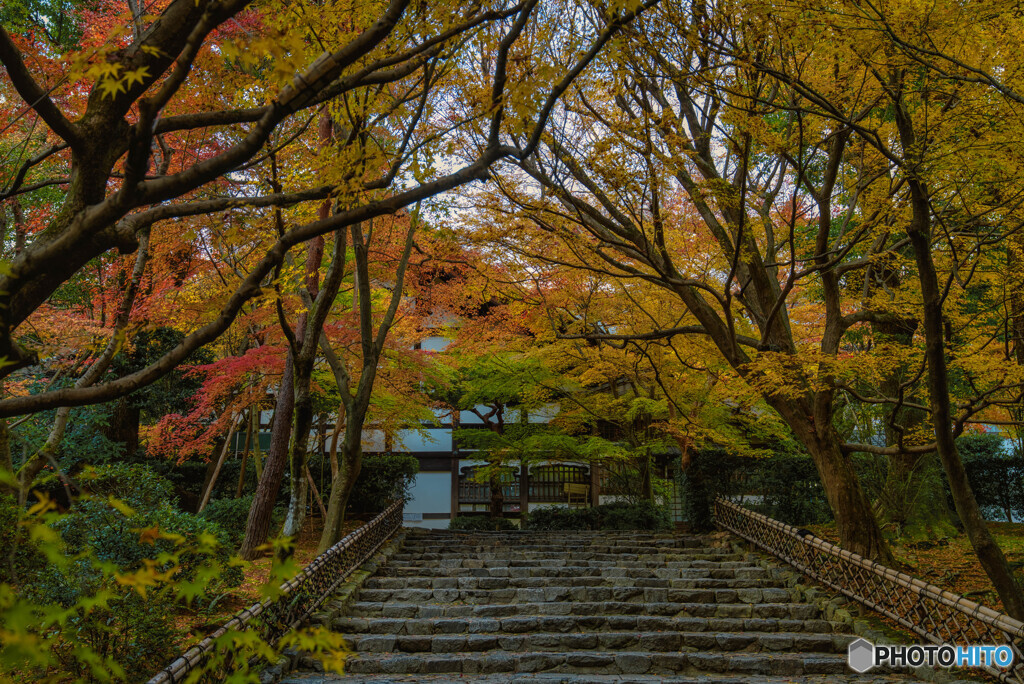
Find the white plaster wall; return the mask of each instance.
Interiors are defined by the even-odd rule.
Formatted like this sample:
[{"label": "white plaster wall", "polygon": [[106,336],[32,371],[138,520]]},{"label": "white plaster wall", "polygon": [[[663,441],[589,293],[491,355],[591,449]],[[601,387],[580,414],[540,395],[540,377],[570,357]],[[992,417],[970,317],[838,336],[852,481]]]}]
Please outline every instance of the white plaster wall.
[{"label": "white plaster wall", "polygon": [[433,336],[425,338],[421,342],[421,349],[425,351],[443,351],[451,344],[451,339],[441,336]]},{"label": "white plaster wall", "polygon": [[450,452],[452,448],[452,437],[450,428],[431,428],[420,431],[414,430],[400,430],[395,437],[394,450],[400,452],[432,452],[445,451]]},{"label": "white plaster wall", "polygon": [[368,430],[364,429],[361,436],[362,448],[365,453],[383,452],[385,448],[384,432],[381,430]]},{"label": "white plaster wall", "polygon": [[[451,515],[451,473],[421,473],[417,474],[416,479],[411,489],[412,499],[405,506],[404,513],[442,513]],[[448,520],[425,520],[420,522],[405,522],[405,526],[418,527],[443,528],[448,526]]]}]

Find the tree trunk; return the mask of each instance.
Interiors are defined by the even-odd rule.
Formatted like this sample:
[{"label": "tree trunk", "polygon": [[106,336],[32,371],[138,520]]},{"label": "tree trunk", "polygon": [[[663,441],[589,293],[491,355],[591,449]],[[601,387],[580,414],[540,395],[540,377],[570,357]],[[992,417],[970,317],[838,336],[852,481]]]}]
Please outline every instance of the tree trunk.
[{"label": "tree trunk", "polygon": [[254,429],[254,421],[255,407],[250,409],[248,419],[246,431],[246,439],[240,466],[240,471],[235,498],[240,498],[244,490],[244,486],[247,462],[252,444]]},{"label": "tree trunk", "polygon": [[237,417],[232,419],[228,429],[227,436],[208,482],[204,489],[204,492],[198,507],[197,513],[201,513],[212,497],[212,493],[224,462],[230,449],[232,438],[237,423],[240,417]]},{"label": "tree trunk", "polygon": [[310,393],[311,378],[313,363],[313,359],[304,359],[295,364],[294,391],[295,398],[294,417],[294,428],[291,441],[289,457],[289,484],[290,492],[289,505],[282,532],[284,537],[294,537],[298,535],[305,518],[308,483],[305,476],[309,435],[312,428],[312,399]]},{"label": "tree trunk", "polygon": [[259,481],[247,521],[246,532],[240,551],[241,557],[246,560],[252,560],[259,556],[259,547],[265,544],[268,538],[273,510],[280,488],[288,458],[288,449],[294,403],[293,376],[294,372],[292,355],[289,350],[286,361],[284,375],[278,392],[273,424],[271,430],[271,440],[262,476]]},{"label": "tree trunk", "polygon": [[331,437],[329,452],[329,456],[331,471],[331,478],[332,482],[337,478],[339,471],[338,451],[339,439],[345,418],[344,404],[340,404],[335,419],[335,425]]},{"label": "tree trunk", "polygon": [[[345,438],[342,445],[338,476],[333,481],[324,525],[318,549],[321,554],[341,539],[347,503],[355,482],[360,472],[362,455],[361,442],[362,420],[359,420],[357,426],[350,423],[346,425]],[[352,415],[349,411],[345,415]]]},{"label": "tree trunk", "polygon": [[771,404],[787,421],[800,441],[807,449],[817,469],[844,548],[884,564],[892,565],[893,559],[870,504],[865,495],[850,460],[842,451],[840,438],[831,424],[822,425],[820,430],[815,428],[814,422],[803,417],[800,413],[800,402],[773,396]]},{"label": "tree trunk", "polygon": [[651,457],[649,448],[645,447],[640,462],[641,466],[640,470],[641,482],[641,496],[642,500],[654,503],[654,495],[653,482],[651,470]]},{"label": "tree trunk", "polygon": [[[949,508],[941,477],[941,468],[934,454],[896,454],[888,457],[888,466],[879,499],[881,519],[896,527],[896,535],[910,539],[937,539],[957,535],[953,512]],[[875,344],[910,347],[918,324],[916,318],[898,318],[873,321],[871,325]],[[887,445],[902,444],[928,417],[922,410],[905,407],[896,408],[885,424],[884,431]],[[880,386],[884,396],[894,398],[901,395],[906,376],[911,373],[906,364],[901,364],[883,376]],[[884,280],[889,290],[897,291],[901,284],[899,271],[879,265],[869,274]],[[905,441],[908,446],[917,445],[913,440]]]},{"label": "tree trunk", "polygon": [[104,431],[106,437],[113,442],[123,444],[125,449],[124,457],[127,459],[132,457],[139,448],[140,409],[132,405],[130,396],[120,398],[115,404],[107,426]]},{"label": "tree trunk", "polygon": [[[914,251],[923,302],[923,330],[925,341],[925,356],[928,367],[928,382],[933,426],[938,454],[946,473],[956,510],[978,558],[996,590],[1006,612],[1016,619],[1024,620],[1024,592],[1012,573],[1001,549],[992,536],[978,506],[957,448],[952,428],[953,421],[945,353],[945,339],[942,317],[942,293],[931,250],[931,216],[927,189],[921,179],[912,177],[908,182],[911,197],[912,219],[907,232]],[[906,113],[897,106],[896,119],[903,150],[918,150],[911,121]]]},{"label": "tree trunk", "polygon": [[489,482],[490,498],[489,517],[493,519],[504,517],[504,500],[503,487],[500,476],[496,474],[490,477]]}]

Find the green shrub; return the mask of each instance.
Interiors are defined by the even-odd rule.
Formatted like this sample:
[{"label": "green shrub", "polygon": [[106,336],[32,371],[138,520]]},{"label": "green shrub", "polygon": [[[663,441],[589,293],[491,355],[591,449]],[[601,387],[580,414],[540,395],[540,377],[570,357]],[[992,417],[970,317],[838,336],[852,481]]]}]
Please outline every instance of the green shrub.
[{"label": "green shrub", "polygon": [[[63,544],[63,553],[71,562],[43,566],[25,578],[26,593],[36,602],[74,609],[90,597],[107,593],[109,600],[86,610],[72,610],[53,652],[69,672],[80,666],[75,650],[84,647],[117,663],[128,672],[147,672],[153,663],[168,660],[179,650],[177,626],[173,622],[178,595],[162,579],[155,582],[156,587],[143,595],[133,589],[125,590],[111,574],[111,570],[126,575],[152,568],[155,577],[177,565],[173,584],[200,582],[204,585],[204,598],[192,604],[194,609],[210,608],[225,591],[242,583],[242,569],[229,563],[232,546],[228,533],[213,521],[178,510],[171,505],[171,484],[145,466],[120,464],[98,467],[82,478],[82,487],[92,495],[75,502],[73,509],[49,523]],[[112,506],[107,497],[120,501]]]},{"label": "green shrub", "polygon": [[525,528],[535,530],[587,530],[598,529],[599,520],[595,508],[570,508],[555,506],[549,506],[532,510],[526,518]]},{"label": "green shrub", "polygon": [[586,508],[546,507],[537,509],[529,513],[524,527],[535,530],[631,530],[660,531],[673,529],[668,509],[645,501],[635,503],[619,502]]},{"label": "green shrub", "polygon": [[217,524],[226,532],[233,543],[240,543],[244,536],[249,513],[255,495],[250,495],[235,499],[218,499],[210,501],[199,515],[199,517]]},{"label": "green shrub", "polygon": [[418,459],[410,454],[396,453],[364,456],[361,469],[349,498],[348,509],[354,513],[382,512],[390,503],[399,498],[408,502],[411,498],[411,488],[419,467]]},{"label": "green shrub", "polygon": [[[183,587],[194,586],[195,590],[188,594],[193,610],[210,610],[229,589],[242,583],[242,570],[231,562],[228,534],[216,523],[176,509],[166,502],[147,509],[140,505],[133,509],[97,496],[109,490],[107,477],[120,468],[105,468],[92,480],[95,496],[77,501],[71,511],[52,520],[48,526],[58,533],[65,562],[45,564],[24,577],[24,595],[38,605],[58,606],[67,610],[67,617],[54,637],[52,652],[65,671],[84,677],[90,676],[80,657],[83,649],[110,660],[128,672],[150,672],[154,663],[169,661],[180,649],[180,630],[174,620]],[[138,504],[153,503],[155,494],[166,490],[162,485],[144,486],[126,497]],[[121,578],[141,577],[125,585]],[[106,596],[104,602],[91,601],[94,596]]]},{"label": "green shrub", "polygon": [[607,530],[634,530],[657,531],[671,530],[673,526],[668,509],[663,506],[658,506],[648,501],[642,501],[635,503],[614,503],[602,505],[593,509],[598,517],[598,529]]},{"label": "green shrub", "polygon": [[166,505],[174,505],[176,501],[172,483],[147,465],[141,464],[115,463],[88,468],[76,478],[80,486],[95,497],[105,498],[111,497],[140,511],[156,510]]},{"label": "green shrub", "polygon": [[0,582],[19,584],[27,573],[33,572],[37,568],[42,567],[46,558],[36,550],[29,540],[27,531],[20,521],[24,511],[19,505],[15,496],[5,493],[0,493]]},{"label": "green shrub", "polygon": [[762,497],[759,503],[752,504],[751,508],[771,517],[792,525],[807,525],[832,521],[832,515],[816,468],[812,460],[807,456],[776,455],[756,462],[751,483],[755,492],[760,492]]},{"label": "green shrub", "polygon": [[519,529],[512,520],[504,518],[491,518],[484,516],[458,516],[451,519],[449,524],[448,529],[452,530],[471,531],[506,531]]},{"label": "green shrub", "polygon": [[[144,597],[132,589],[125,589],[99,571],[90,559],[80,559],[63,568],[49,566],[36,576],[30,594],[32,599],[41,603],[61,606],[70,612],[53,645],[53,653],[64,672],[90,680],[89,671],[81,661],[80,652],[84,647],[96,655],[114,662],[127,672],[152,672],[155,664],[168,662],[180,652],[180,631],[173,621],[175,606],[167,592],[151,591]],[[111,596],[107,601],[87,609],[76,608],[88,603],[90,598],[105,593]]]},{"label": "green shrub", "polygon": [[[70,513],[59,514],[53,501],[40,496],[40,504],[27,511],[15,508],[14,522],[20,530],[20,539],[47,562],[36,563],[16,584],[0,583],[0,621],[5,635],[0,662],[0,681],[143,681],[185,648],[188,631],[180,621],[220,622],[213,610],[226,585],[239,582],[224,579],[239,570],[228,565],[226,548],[216,543],[225,533],[211,521],[175,510],[167,504],[146,512],[95,497],[76,501]],[[248,638],[223,644],[193,676],[198,681],[215,681],[229,668],[238,680],[256,681],[257,655],[273,662],[284,649],[312,650],[328,669],[339,671],[342,663],[336,654],[346,651],[342,637],[320,627],[287,635],[275,646]],[[291,563],[275,564],[268,587],[271,592],[293,571]]]},{"label": "green shrub", "polygon": [[714,526],[711,514],[711,504],[718,495],[734,499],[744,495],[752,496],[744,505],[759,512],[792,525],[804,525],[830,521],[832,517],[813,461],[808,456],[786,453],[779,453],[763,458],[737,456],[720,449],[707,449],[697,452],[681,480],[683,519],[696,531],[708,530]]},{"label": "green shrub", "polygon": [[[197,545],[205,539],[217,546],[216,560],[225,564],[230,560],[232,545],[229,535],[216,523],[175,509],[168,505],[149,511],[136,510],[133,515],[126,515],[102,500],[92,499],[77,502],[74,509],[54,522],[52,526],[61,535],[68,556],[88,551],[100,560],[113,563],[123,571],[136,570],[148,560],[157,560],[160,555],[173,552],[179,544],[168,538],[143,540],[144,532],[149,531],[181,536],[185,545]],[[196,569],[203,563],[206,554],[187,552],[180,556],[182,579],[193,580]],[[241,583],[242,574],[239,568],[229,568],[222,579],[226,588]]]}]

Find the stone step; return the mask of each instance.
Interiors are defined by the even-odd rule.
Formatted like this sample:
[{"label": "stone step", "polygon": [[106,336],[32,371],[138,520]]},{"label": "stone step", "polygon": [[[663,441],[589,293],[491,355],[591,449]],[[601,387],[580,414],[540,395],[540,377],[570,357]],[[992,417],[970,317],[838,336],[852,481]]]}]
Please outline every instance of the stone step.
[{"label": "stone step", "polygon": [[419,552],[402,552],[394,556],[398,560],[426,560],[435,561],[472,559],[481,560],[508,560],[529,561],[552,560],[571,560],[640,561],[660,563],[704,561],[720,562],[725,561],[742,561],[747,554],[736,553],[728,550],[695,550],[689,553],[680,551],[671,553],[656,552],[636,554],[602,553],[587,551],[540,551],[520,550],[511,548],[505,549],[494,549],[476,552],[448,549]]},{"label": "stone step", "polygon": [[746,653],[742,654],[711,652],[664,653],[644,651],[596,652],[525,651],[513,653],[494,651],[482,653],[380,654],[356,653],[346,659],[346,672],[353,674],[381,673],[396,674],[428,674],[455,673],[471,675],[483,674],[555,671],[560,673],[639,674],[695,674],[710,673],[774,675],[845,674],[847,670],[845,655],[795,653]]},{"label": "stone step", "polygon": [[627,559],[609,560],[573,558],[554,558],[526,560],[514,557],[498,559],[464,558],[458,555],[444,559],[414,559],[402,558],[397,556],[388,562],[395,567],[456,568],[527,567],[554,567],[579,566],[601,568],[647,569],[654,568],[691,569],[734,569],[758,567],[754,560],[707,560],[703,559],[669,562],[662,560],[645,560]]},{"label": "stone step", "polygon": [[352,604],[351,613],[358,617],[423,618],[458,617],[505,617],[555,615],[593,616],[624,615],[641,615],[675,617],[732,618],[746,619],[761,618],[812,620],[821,618],[820,610],[815,606],[804,603],[722,604],[712,603],[644,602],[626,602],[604,601],[596,602],[568,601],[498,604],[451,604],[447,605],[369,601],[361,600]]},{"label": "stone step", "polygon": [[345,638],[353,652],[421,652],[444,653],[493,651],[562,651],[566,652],[590,650],[664,652],[714,651],[719,652],[768,652],[797,651],[807,653],[844,653],[849,643],[857,637],[849,635],[780,632],[774,633],[746,632],[667,632],[663,631],[641,632],[634,631],[580,632],[531,632],[523,634],[492,633],[427,635],[361,634],[346,634]]},{"label": "stone step", "polygon": [[[508,682],[519,684],[744,684],[904,684],[909,680],[903,675],[844,674],[789,676],[719,674],[715,675],[626,675],[589,673],[582,675],[544,672],[538,673],[509,673],[491,675],[474,675],[471,681],[475,684],[504,684]],[[300,673],[281,680],[281,684],[324,684],[342,681],[348,684],[394,684],[398,683],[419,684],[434,684],[453,681],[449,675],[344,675],[309,673]]]},{"label": "stone step", "polygon": [[[359,589],[358,597],[359,602],[377,602],[426,603],[431,602],[452,603],[457,602],[480,605],[489,604],[555,602],[563,601],[588,602],[694,603],[731,604],[785,603],[797,599],[787,589],[773,588],[722,589],[693,589],[632,586],[567,586],[565,580],[554,580],[558,584],[530,588],[506,587],[502,588],[370,589]],[[507,580],[491,580],[508,583]]]},{"label": "stone step", "polygon": [[332,630],[345,633],[404,635],[516,633],[543,632],[567,633],[588,631],[596,633],[614,631],[712,633],[731,632],[782,633],[808,633],[831,634],[833,630],[831,623],[822,619],[750,618],[669,617],[645,615],[539,615],[535,616],[506,618],[484,617],[390,618],[340,617],[331,623]]},{"label": "stone step", "polygon": [[409,543],[420,542],[424,540],[446,542],[454,540],[476,539],[495,542],[509,540],[592,540],[663,541],[667,543],[690,543],[700,545],[712,544],[721,541],[722,536],[691,534],[678,534],[671,532],[655,532],[634,530],[604,531],[582,530],[523,530],[487,531],[463,531],[457,530],[412,528],[407,531]]},{"label": "stone step", "polygon": [[[528,551],[534,553],[591,553],[636,554],[669,553],[686,555],[691,553],[706,554],[735,553],[727,547],[685,546],[630,544],[615,545],[601,544],[525,544],[512,542],[508,544],[444,544],[443,549],[469,554],[498,552],[507,550],[516,551]],[[436,551],[440,547],[436,544],[407,544],[402,547],[402,553],[428,553]]]},{"label": "stone step", "polygon": [[803,602],[804,595],[778,566],[766,564],[763,555],[736,552],[723,538],[642,533],[538,532],[469,533],[411,530],[399,552],[358,590],[346,616],[332,619],[329,627],[344,637],[351,651],[343,678],[312,673],[284,680],[293,684],[342,681],[355,683],[449,682],[465,678],[480,682],[608,682],[718,684],[884,684],[912,681],[907,676],[855,675],[846,667],[846,646],[857,637],[846,633],[846,625],[826,621],[817,605]]},{"label": "stone step", "polygon": [[734,589],[747,591],[748,596],[752,590],[763,589],[785,590],[786,583],[781,580],[757,579],[727,579],[705,578],[669,579],[661,578],[635,578],[619,576],[566,576],[554,574],[528,577],[442,577],[420,576],[394,577],[375,577],[365,581],[364,588],[392,590],[403,589],[481,589],[563,587],[630,587],[676,589]]},{"label": "stone step", "polygon": [[662,579],[738,579],[783,582],[763,567],[723,568],[680,568],[660,566],[631,568],[621,567],[594,567],[583,565],[548,566],[534,567],[511,567],[507,566],[474,568],[468,567],[449,567],[414,565],[400,565],[389,563],[378,571],[377,577],[524,577],[619,577],[641,579],[657,578]]}]

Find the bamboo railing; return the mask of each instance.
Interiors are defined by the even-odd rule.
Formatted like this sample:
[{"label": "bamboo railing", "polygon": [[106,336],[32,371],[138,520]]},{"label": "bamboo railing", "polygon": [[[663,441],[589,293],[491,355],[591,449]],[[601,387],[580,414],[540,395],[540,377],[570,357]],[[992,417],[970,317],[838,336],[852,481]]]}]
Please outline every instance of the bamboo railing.
[{"label": "bamboo railing", "polygon": [[890,618],[932,643],[958,645],[981,644],[1008,645],[1014,654],[1013,665],[1005,671],[991,666],[984,669],[1002,681],[1024,684],[1024,623],[1004,614],[934,585],[882,565],[830,543],[810,533],[744,508],[719,496],[714,503],[713,512],[716,523],[789,564],[816,581]]},{"label": "bamboo railing", "polygon": [[299,574],[281,585],[279,594],[240,611],[220,627],[176,659],[149,680],[148,684],[165,684],[179,682],[201,665],[215,648],[217,639],[230,631],[259,630],[263,639],[274,645],[284,634],[300,625],[347,577],[366,561],[401,527],[403,519],[403,502],[397,501],[371,521],[355,530],[308,564]]}]

